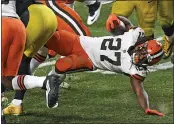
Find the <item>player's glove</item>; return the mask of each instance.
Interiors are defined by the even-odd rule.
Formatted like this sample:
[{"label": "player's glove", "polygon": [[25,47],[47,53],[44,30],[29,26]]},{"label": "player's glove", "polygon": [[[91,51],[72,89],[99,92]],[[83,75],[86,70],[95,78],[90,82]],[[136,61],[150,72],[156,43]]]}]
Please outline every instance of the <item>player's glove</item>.
[{"label": "player's glove", "polygon": [[106,23],[106,27],[107,31],[111,32],[111,30],[117,28],[115,27],[119,26],[120,22],[120,19],[114,14],[110,14],[110,15],[107,20]]},{"label": "player's glove", "polygon": [[166,116],[162,113],[160,112],[159,112],[156,110],[154,110],[147,108],[145,111],[146,114],[151,115]]}]

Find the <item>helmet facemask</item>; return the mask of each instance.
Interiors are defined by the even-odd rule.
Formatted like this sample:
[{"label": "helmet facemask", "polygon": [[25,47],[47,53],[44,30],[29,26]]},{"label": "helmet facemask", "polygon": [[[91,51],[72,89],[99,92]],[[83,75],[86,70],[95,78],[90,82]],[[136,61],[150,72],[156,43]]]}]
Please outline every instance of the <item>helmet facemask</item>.
[{"label": "helmet facemask", "polygon": [[132,57],[133,64],[137,65],[138,66],[147,66],[148,62],[147,55],[148,57],[147,46],[148,45],[147,42],[144,43],[136,46],[133,52]]},{"label": "helmet facemask", "polygon": [[133,64],[137,65],[138,66],[144,67],[153,65],[154,64],[155,64],[160,61],[163,55],[162,45],[158,42],[155,40],[149,40],[151,41],[147,41],[142,44],[140,44],[136,46],[135,47],[134,52],[133,50],[132,58]]}]

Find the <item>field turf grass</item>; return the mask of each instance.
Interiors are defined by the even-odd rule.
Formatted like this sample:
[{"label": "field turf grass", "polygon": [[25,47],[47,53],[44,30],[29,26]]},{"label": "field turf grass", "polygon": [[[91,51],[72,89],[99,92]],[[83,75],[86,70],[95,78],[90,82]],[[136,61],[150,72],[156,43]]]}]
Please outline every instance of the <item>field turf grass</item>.
[{"label": "field turf grass", "polygon": [[[151,108],[159,110],[165,113],[166,115],[165,117],[161,117],[149,115],[145,115],[138,103],[135,95],[130,87],[129,78],[119,74],[111,75],[106,75],[99,73],[91,73],[87,72],[81,73],[76,73],[69,76],[66,81],[71,83],[71,89],[67,90],[61,88],[60,99],[60,103],[58,108],[54,109],[47,109],[45,102],[45,92],[40,89],[35,89],[29,90],[26,94],[24,101],[24,115],[20,116],[6,116],[7,123],[36,124],[47,123],[51,124],[68,123],[80,123],[78,124],[90,123],[94,124],[101,123],[142,123],[173,123],[173,69],[169,69],[150,73],[144,83],[145,88],[149,95],[150,104]],[[109,35],[105,29],[105,22],[111,9],[111,5],[104,5],[102,9],[101,15],[97,23],[89,27],[91,31],[93,36]],[[86,20],[87,8],[82,5],[78,3],[76,6],[76,10],[77,10],[84,20]],[[38,69],[35,74],[41,76],[46,75],[51,70],[51,66]],[[157,27],[155,31],[156,36],[162,35],[162,30],[161,32],[160,27],[157,22]],[[11,92],[6,93],[10,101],[13,97],[14,92],[10,91]],[[135,23],[137,22],[134,21],[135,15],[131,15],[131,20]]]}]

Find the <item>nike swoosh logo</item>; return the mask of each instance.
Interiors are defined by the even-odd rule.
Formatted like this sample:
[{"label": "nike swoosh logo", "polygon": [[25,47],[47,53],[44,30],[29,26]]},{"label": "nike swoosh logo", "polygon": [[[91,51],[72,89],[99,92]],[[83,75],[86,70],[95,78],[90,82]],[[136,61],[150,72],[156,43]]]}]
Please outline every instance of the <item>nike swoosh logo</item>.
[{"label": "nike swoosh logo", "polygon": [[93,19],[90,21],[92,21],[96,18],[97,14],[96,14],[94,18],[93,16]]}]

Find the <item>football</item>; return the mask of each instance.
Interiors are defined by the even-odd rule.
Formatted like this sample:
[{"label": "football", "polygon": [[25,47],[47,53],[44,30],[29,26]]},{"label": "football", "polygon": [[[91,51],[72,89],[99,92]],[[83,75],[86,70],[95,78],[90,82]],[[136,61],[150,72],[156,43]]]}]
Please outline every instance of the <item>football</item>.
[{"label": "football", "polygon": [[114,24],[116,28],[112,29],[111,30],[111,34],[114,36],[125,34],[123,33],[126,31],[126,27],[124,23],[120,20],[120,24],[119,25],[117,21],[113,21]]}]

